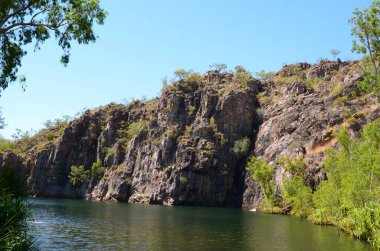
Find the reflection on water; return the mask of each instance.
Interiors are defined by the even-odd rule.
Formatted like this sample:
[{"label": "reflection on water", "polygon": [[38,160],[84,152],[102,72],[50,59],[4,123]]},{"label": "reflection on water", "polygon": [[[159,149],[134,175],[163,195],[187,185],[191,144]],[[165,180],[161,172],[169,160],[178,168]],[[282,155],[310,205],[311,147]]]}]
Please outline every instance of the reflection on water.
[{"label": "reflection on water", "polygon": [[270,250],[293,251],[302,250],[341,251],[371,250],[370,246],[344,235],[339,235],[335,228],[317,226],[305,221],[301,221],[297,218],[283,216],[259,214],[237,209],[186,207],[176,207],[100,202],[42,199],[32,199],[34,222],[31,222],[32,230],[38,241],[41,250],[243,250],[266,251]]}]

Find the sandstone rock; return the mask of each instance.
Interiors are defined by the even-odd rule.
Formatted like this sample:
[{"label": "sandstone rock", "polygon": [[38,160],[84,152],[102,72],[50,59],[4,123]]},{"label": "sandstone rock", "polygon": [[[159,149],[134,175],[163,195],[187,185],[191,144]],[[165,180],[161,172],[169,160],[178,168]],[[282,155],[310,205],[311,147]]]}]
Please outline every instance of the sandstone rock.
[{"label": "sandstone rock", "polygon": [[[237,207],[258,208],[262,197],[261,189],[244,169],[249,156],[257,156],[276,166],[275,179],[278,194],[284,179],[290,175],[276,164],[278,157],[285,155],[292,157],[303,156],[309,165],[307,170],[306,181],[314,189],[325,176],[322,169],[324,150],[328,147],[336,147],[337,142],[332,133],[341,126],[347,127],[353,136],[358,136],[362,127],[380,116],[380,110],[375,96],[360,96],[356,85],[363,78],[356,62],[322,62],[316,66],[304,63],[286,66],[265,83],[252,79],[244,83],[239,82],[233,74],[211,71],[205,74],[201,83],[190,81],[179,81],[165,88],[160,97],[146,102],[135,101],[128,105],[110,105],[96,110],[88,111],[70,123],[57,141],[43,143],[42,147],[34,148],[22,159],[8,152],[0,156],[0,166],[21,166],[28,176],[28,183],[34,195],[44,197],[74,198],[172,205],[232,206]],[[83,165],[87,171],[100,159],[105,169],[101,175],[91,177],[85,184],[73,186],[68,178],[72,165]],[[251,144],[248,156],[242,156],[232,151],[235,141],[249,137]],[[279,84],[275,80],[284,77],[291,79],[305,79],[287,84]],[[342,86],[339,93],[330,94],[339,82]],[[317,86],[309,85],[308,80],[320,78]],[[343,102],[335,101],[345,95],[350,97]],[[257,96],[266,98],[259,102]]]}]

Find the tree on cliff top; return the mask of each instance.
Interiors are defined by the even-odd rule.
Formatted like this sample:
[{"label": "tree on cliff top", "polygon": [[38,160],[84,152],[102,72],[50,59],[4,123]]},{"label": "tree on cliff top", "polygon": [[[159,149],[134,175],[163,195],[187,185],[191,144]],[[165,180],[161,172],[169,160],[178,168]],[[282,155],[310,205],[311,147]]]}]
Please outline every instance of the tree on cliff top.
[{"label": "tree on cliff top", "polygon": [[18,69],[21,65],[21,59],[27,53],[22,47],[31,43],[35,43],[35,49],[39,49],[39,47],[42,43],[53,35],[57,40],[59,45],[63,50],[63,54],[61,58],[61,62],[66,65],[69,61],[71,42],[76,41],[80,44],[87,44],[96,40],[93,28],[94,23],[103,24],[106,13],[99,5],[99,0],[0,0],[0,91],[4,90],[11,83],[18,79],[22,80],[25,79],[17,75]]},{"label": "tree on cliff top", "polygon": [[364,69],[366,76],[364,80],[359,87],[366,92],[375,92],[380,99],[380,26],[380,0],[375,0],[370,6],[361,11],[361,10],[356,9],[353,16],[350,20],[352,27],[352,34],[354,37],[352,51],[364,54],[369,54],[368,61]]}]

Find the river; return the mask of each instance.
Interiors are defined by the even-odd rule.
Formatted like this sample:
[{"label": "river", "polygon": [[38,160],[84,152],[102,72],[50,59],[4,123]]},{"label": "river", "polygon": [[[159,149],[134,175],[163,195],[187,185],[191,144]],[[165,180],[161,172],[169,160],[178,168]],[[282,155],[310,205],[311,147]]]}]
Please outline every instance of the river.
[{"label": "river", "polygon": [[351,251],[372,250],[371,247],[344,234],[339,234],[336,228],[318,226],[295,217],[255,213],[240,209],[169,206],[148,205],[74,200],[42,199],[31,199],[33,220],[30,222],[32,234],[37,238],[38,245],[41,250],[179,250],[211,250],[294,251]]}]

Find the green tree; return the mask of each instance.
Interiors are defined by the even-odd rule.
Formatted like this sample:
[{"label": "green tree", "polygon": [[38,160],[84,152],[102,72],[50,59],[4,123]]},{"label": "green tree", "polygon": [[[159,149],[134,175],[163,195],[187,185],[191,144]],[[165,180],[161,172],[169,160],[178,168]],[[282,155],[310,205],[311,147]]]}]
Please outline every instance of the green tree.
[{"label": "green tree", "polygon": [[71,170],[69,175],[68,177],[70,181],[74,186],[78,184],[81,184],[86,183],[89,181],[90,177],[90,170],[85,170],[84,166],[83,165],[79,166],[73,165],[72,167],[71,165]]},{"label": "green tree", "polygon": [[250,82],[254,80],[250,71],[247,71],[244,67],[240,66],[236,66],[235,68],[235,72],[234,76],[235,80],[243,86],[241,87],[248,88]]},{"label": "green tree", "polygon": [[334,61],[341,52],[339,49],[332,49],[330,52],[334,59]]},{"label": "green tree", "polygon": [[209,66],[212,70],[214,70],[219,72],[223,72],[226,71],[228,67],[227,66],[226,64],[219,64],[215,63]]},{"label": "green tree", "polygon": [[[238,157],[245,157],[248,153],[250,149],[251,143],[250,139],[247,137],[245,137],[239,140],[236,140],[234,143],[234,148],[233,146],[232,150]],[[210,118],[210,124],[211,124],[213,120],[213,124],[216,124],[212,116],[212,121]]]},{"label": "green tree", "polygon": [[63,49],[63,54],[61,58],[61,62],[66,65],[69,61],[71,42],[76,41],[80,44],[87,44],[96,40],[93,28],[94,23],[103,24],[106,13],[99,5],[99,0],[1,0],[0,5],[0,91],[4,90],[11,83],[18,79],[18,69],[21,65],[21,59],[27,53],[23,48],[26,44],[34,43],[36,49],[39,49],[41,44],[52,36],[56,38],[59,46]]},{"label": "green tree", "polygon": [[297,157],[292,159],[288,156],[284,156],[278,159],[278,164],[284,167],[286,171],[290,173],[291,177],[285,179],[282,185],[281,191],[282,201],[285,207],[291,206],[291,213],[298,216],[305,217],[309,215],[311,211],[312,207],[312,189],[306,184],[305,180],[305,176],[307,165],[302,157]]},{"label": "green tree", "polygon": [[193,71],[191,70],[179,69],[175,71],[174,74],[176,79],[182,81],[186,79]]},{"label": "green tree", "polygon": [[326,152],[326,158],[324,162],[324,169],[327,174],[327,180],[323,181],[313,196],[314,208],[311,219],[320,224],[333,224],[358,238],[366,240],[372,243],[375,247],[380,248],[380,219],[378,215],[380,214],[380,140],[380,120],[376,120],[365,127],[362,132],[362,137],[358,139],[351,139],[346,129],[342,129],[335,134],[339,143],[339,150],[337,151],[330,149]]},{"label": "green tree", "polygon": [[373,92],[377,94],[380,99],[380,86],[379,82],[380,78],[380,41],[380,0],[375,0],[371,5],[363,10],[356,9],[353,16],[350,20],[352,27],[352,34],[354,37],[352,51],[363,54],[369,54],[367,65],[363,69],[366,73],[367,76],[360,86],[361,89],[366,92]]},{"label": "green tree", "polygon": [[267,72],[263,70],[260,70],[262,71],[256,73],[256,76],[261,80],[266,81],[270,79],[274,73],[275,72]]},{"label": "green tree", "polygon": [[275,172],[273,166],[269,164],[262,160],[252,157],[250,161],[247,163],[246,170],[250,173],[253,180],[259,184],[263,194],[263,201],[261,202],[261,206],[264,211],[269,211],[268,209],[269,207],[271,212],[273,211],[273,207],[275,203],[274,190],[275,185],[273,180],[273,176]]},{"label": "green tree", "polygon": [[98,177],[104,174],[105,170],[105,167],[104,169],[103,164],[101,160],[99,158],[96,163],[95,161],[92,165],[91,172],[93,177]]}]

